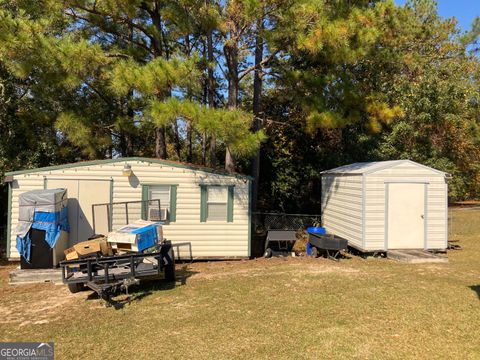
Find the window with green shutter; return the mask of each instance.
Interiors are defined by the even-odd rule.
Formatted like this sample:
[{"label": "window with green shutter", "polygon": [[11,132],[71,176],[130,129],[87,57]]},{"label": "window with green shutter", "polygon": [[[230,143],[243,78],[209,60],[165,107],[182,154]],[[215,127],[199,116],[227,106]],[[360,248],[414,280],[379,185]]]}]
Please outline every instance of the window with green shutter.
[{"label": "window with green shutter", "polygon": [[149,184],[147,185],[142,185],[142,200],[160,200],[160,209],[158,209],[158,203],[156,202],[149,203],[142,208],[142,218],[147,219],[150,217],[149,214],[154,213],[159,210],[167,211],[167,220],[170,222],[176,222],[177,185]]},{"label": "window with green shutter", "polygon": [[234,186],[224,185],[200,185],[201,198],[200,219],[201,222],[214,221],[218,221],[233,222],[234,189]]}]

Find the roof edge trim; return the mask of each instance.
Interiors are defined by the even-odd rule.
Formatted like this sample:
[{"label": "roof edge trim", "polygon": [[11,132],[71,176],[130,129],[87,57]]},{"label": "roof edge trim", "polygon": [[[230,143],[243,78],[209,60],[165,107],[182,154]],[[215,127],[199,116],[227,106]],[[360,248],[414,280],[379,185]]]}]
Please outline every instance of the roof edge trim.
[{"label": "roof edge trim", "polygon": [[70,168],[88,166],[107,164],[120,162],[137,161],[168,166],[214,174],[222,176],[240,178],[238,179],[254,180],[252,176],[235,173],[227,173],[215,169],[189,164],[171,162],[167,160],[138,157],[121,157],[113,159],[103,159],[86,161],[57,165],[14,171],[6,172],[4,176],[11,176],[34,173],[37,172],[51,171]]}]

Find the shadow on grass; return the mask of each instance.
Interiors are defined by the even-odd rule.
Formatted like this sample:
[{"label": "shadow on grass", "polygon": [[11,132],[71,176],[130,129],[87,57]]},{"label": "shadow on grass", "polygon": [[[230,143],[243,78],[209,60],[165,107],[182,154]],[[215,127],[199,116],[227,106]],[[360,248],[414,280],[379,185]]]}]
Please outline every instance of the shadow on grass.
[{"label": "shadow on grass", "polygon": [[323,258],[335,261],[345,260],[349,260],[353,258],[352,257],[351,254],[344,252],[339,252],[337,253],[333,251],[328,252],[325,250],[319,250],[317,258]]},{"label": "shadow on grass", "polygon": [[[176,282],[171,282],[161,279],[149,279],[143,280],[137,285],[132,285],[129,292],[126,296],[116,295],[117,298],[112,297],[106,304],[107,306],[111,306],[118,310],[124,308],[126,304],[130,304],[133,302],[137,302],[157,291],[162,291],[174,289],[176,287],[186,285],[188,278],[198,273],[197,271],[193,271],[188,268],[188,264],[176,269]],[[88,296],[86,300],[97,300],[100,298],[96,292],[92,291]],[[85,290],[90,290],[87,286]]]},{"label": "shadow on grass", "polygon": [[480,285],[473,285],[468,287],[470,288],[470,289],[474,291],[477,295],[477,296],[480,301]]}]

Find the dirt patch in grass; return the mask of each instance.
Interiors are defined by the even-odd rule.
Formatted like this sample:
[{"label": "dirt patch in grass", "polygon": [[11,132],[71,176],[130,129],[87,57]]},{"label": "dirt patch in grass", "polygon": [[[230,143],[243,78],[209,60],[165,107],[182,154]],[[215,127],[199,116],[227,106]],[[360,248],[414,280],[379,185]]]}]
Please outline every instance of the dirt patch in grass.
[{"label": "dirt patch in grass", "polygon": [[[66,311],[70,311],[75,308],[78,301],[85,298],[85,294],[71,294],[65,286],[54,285],[50,283],[38,284],[7,286],[2,290],[2,298],[0,301],[0,324],[9,324],[21,326],[32,324],[45,324],[59,319],[59,315]],[[1,282],[5,281],[4,277]]]},{"label": "dirt patch in grass", "polygon": [[247,261],[207,262],[194,263],[187,265],[183,265],[189,270],[195,273],[190,280],[211,279],[240,276],[255,277],[268,275],[297,274],[317,274],[334,272],[340,274],[344,273],[351,274],[360,273],[359,269],[349,266],[348,260],[344,260],[344,262],[338,263],[325,259],[320,258],[314,259],[306,257],[275,257],[267,259],[261,258]]}]

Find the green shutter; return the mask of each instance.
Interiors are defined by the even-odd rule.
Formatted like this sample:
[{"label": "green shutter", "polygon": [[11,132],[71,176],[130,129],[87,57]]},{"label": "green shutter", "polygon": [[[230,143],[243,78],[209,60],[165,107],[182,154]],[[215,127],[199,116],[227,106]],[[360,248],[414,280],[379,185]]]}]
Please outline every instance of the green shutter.
[{"label": "green shutter", "polygon": [[200,195],[201,199],[200,206],[200,222],[206,222],[207,218],[207,186],[203,185],[200,185]]},{"label": "green shutter", "polygon": [[234,186],[228,186],[228,193],[227,212],[227,222],[233,222],[233,216],[234,196]]},{"label": "green shutter", "polygon": [[142,202],[141,215],[143,220],[145,220],[147,219],[147,215],[148,203],[143,202],[149,200],[148,196],[149,192],[149,186],[147,185],[142,185]]},{"label": "green shutter", "polygon": [[171,185],[170,188],[170,215],[169,219],[171,222],[175,222],[176,220],[176,215],[177,195],[177,185]]}]

